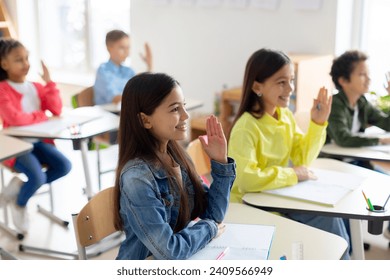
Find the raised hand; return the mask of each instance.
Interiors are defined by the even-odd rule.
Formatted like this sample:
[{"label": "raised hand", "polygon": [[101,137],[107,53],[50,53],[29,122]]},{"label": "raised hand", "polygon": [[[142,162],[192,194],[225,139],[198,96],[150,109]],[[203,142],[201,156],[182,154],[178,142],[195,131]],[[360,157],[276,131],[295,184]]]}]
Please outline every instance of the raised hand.
[{"label": "raised hand", "polygon": [[148,43],[145,43],[144,47],[145,49],[145,54],[143,54],[141,53],[140,55],[143,61],[146,63],[147,67],[147,71],[153,71],[153,57],[151,49]]},{"label": "raised hand", "polygon": [[313,100],[313,106],[311,110],[311,117],[312,121],[319,125],[322,125],[327,121],[331,111],[332,99],[332,95],[328,95],[328,91],[325,87],[321,87],[319,91],[317,98]]},{"label": "raised hand", "polygon": [[43,73],[41,75],[42,79],[47,83],[51,81],[51,79],[50,74],[48,69],[42,60],[41,62]]},{"label": "raised hand", "polygon": [[221,163],[227,163],[227,142],[221,125],[216,117],[212,115],[213,116],[207,117],[206,128],[207,135],[199,136],[199,139],[201,143],[203,148],[210,159],[212,159]]}]

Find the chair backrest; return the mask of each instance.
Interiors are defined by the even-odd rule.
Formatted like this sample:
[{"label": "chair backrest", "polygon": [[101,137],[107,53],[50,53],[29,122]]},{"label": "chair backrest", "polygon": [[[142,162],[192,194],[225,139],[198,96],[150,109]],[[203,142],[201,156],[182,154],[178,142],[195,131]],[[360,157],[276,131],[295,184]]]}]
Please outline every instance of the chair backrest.
[{"label": "chair backrest", "polygon": [[296,123],[303,133],[306,133],[309,127],[310,122],[311,118],[310,113],[309,111],[298,111],[300,112],[295,112],[294,115]]},{"label": "chair backrest", "polygon": [[73,214],[73,222],[79,254],[79,259],[87,259],[86,252],[86,247],[94,244],[100,241],[104,238],[118,231],[114,227],[114,187],[110,187],[99,192],[91,198],[78,214]]},{"label": "chair backrest", "polygon": [[211,166],[209,157],[207,155],[203,149],[202,145],[199,139],[195,139],[189,143],[187,148],[186,150],[189,155],[191,158],[195,166],[195,168],[197,172],[200,176],[208,175],[211,171]]},{"label": "chair backrest", "polygon": [[88,106],[93,106],[95,105],[94,100],[94,95],[93,86],[86,88],[80,92],[72,96],[72,100],[71,101],[73,108],[83,107]]}]

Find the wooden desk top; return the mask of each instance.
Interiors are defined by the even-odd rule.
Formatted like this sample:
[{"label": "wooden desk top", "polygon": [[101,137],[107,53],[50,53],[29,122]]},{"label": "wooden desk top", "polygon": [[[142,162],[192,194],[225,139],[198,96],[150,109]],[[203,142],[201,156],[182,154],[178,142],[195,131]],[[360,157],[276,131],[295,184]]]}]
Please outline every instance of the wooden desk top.
[{"label": "wooden desk top", "polygon": [[321,153],[331,156],[335,156],[343,158],[348,158],[362,160],[371,160],[386,161],[390,162],[390,144],[387,151],[383,150],[384,151],[376,150],[372,147],[365,147],[353,148],[341,147],[333,143],[322,146]]},{"label": "wooden desk top", "polygon": [[33,149],[33,145],[30,143],[20,140],[16,138],[0,134],[0,161],[6,160],[6,159],[17,156],[30,151]]}]

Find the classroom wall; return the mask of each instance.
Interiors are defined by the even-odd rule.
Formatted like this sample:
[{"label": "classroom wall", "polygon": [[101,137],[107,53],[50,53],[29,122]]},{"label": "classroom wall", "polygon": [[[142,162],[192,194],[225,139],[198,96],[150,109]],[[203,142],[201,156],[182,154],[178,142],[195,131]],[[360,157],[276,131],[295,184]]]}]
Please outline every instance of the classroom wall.
[{"label": "classroom wall", "polygon": [[187,97],[205,100],[205,106],[200,110],[210,113],[213,109],[214,92],[221,90],[225,83],[228,87],[241,85],[245,64],[250,55],[256,50],[263,47],[276,48],[287,52],[319,54],[333,54],[335,50],[335,44],[338,1],[322,1],[322,6],[320,10],[312,11],[297,10],[292,0],[281,0],[278,9],[274,11],[258,9],[253,7],[239,8],[228,7],[227,1],[221,1],[225,4],[210,8],[194,6],[187,7],[179,5],[174,1],[166,5],[159,6],[152,0],[133,0],[131,8],[131,30],[134,48],[132,52],[132,62],[137,71],[143,71],[145,67],[137,56],[142,49],[144,41],[148,41],[152,45],[155,61],[155,71],[165,72],[172,75],[180,82]]}]

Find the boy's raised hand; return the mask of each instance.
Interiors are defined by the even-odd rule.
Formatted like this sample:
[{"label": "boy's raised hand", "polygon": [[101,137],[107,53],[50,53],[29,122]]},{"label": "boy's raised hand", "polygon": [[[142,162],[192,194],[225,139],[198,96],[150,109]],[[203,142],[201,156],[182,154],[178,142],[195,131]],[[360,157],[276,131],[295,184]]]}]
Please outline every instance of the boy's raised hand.
[{"label": "boy's raised hand", "polygon": [[151,49],[149,44],[147,43],[146,42],[144,46],[145,50],[145,54],[140,53],[140,55],[144,62],[146,63],[147,67],[147,71],[151,72],[152,70],[153,72],[153,57]]},{"label": "boy's raised hand", "polygon": [[313,100],[313,106],[311,110],[311,117],[312,121],[319,125],[322,125],[327,121],[331,111],[332,101],[332,95],[328,95],[328,91],[325,87],[321,87],[319,91],[317,98]]},{"label": "boy's raised hand", "polygon": [[207,117],[206,128],[207,135],[199,136],[199,139],[206,153],[209,157],[211,159],[221,163],[227,163],[227,143],[222,127],[220,123],[216,117],[212,115],[213,116]]}]

